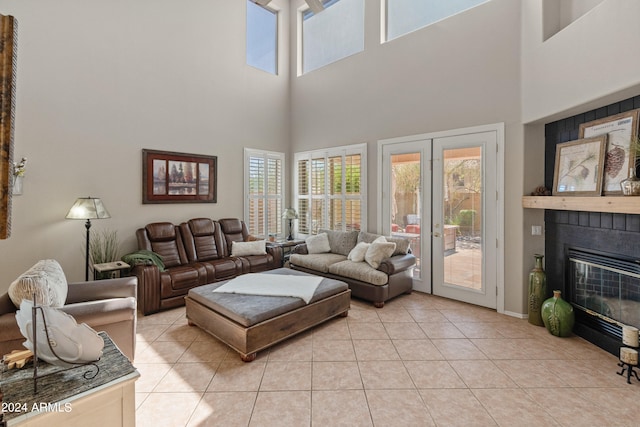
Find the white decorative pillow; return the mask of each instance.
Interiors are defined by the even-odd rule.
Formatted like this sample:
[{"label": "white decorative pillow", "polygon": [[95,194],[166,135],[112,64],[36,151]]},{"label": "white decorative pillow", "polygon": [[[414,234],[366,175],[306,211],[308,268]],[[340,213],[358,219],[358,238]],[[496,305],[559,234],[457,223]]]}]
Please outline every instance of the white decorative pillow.
[{"label": "white decorative pillow", "polygon": [[384,236],[380,236],[375,239],[374,239],[372,243],[386,243],[387,241],[386,237]]},{"label": "white decorative pillow", "polygon": [[365,255],[371,243],[360,242],[352,249],[348,255],[348,260],[355,262],[363,262],[365,259]]},{"label": "white decorative pillow", "polygon": [[307,248],[307,252],[310,254],[323,253],[327,253],[331,251],[331,249],[327,233],[321,233],[316,235],[308,237],[305,241]]},{"label": "white decorative pillow", "polygon": [[382,261],[387,258],[391,257],[391,256],[395,250],[396,244],[391,242],[377,242],[370,245],[365,255],[365,261],[373,268],[377,269]]},{"label": "white decorative pillow", "polygon": [[241,256],[262,255],[266,254],[266,240],[257,240],[256,241],[242,242],[232,242],[231,255],[234,256]]},{"label": "white decorative pillow", "polygon": [[37,304],[42,306],[61,307],[65,305],[68,290],[68,286],[66,278],[60,265],[57,261],[50,259],[39,261],[28,270],[17,278],[9,287],[8,293],[10,298],[18,309],[23,299],[33,300],[35,294]]}]

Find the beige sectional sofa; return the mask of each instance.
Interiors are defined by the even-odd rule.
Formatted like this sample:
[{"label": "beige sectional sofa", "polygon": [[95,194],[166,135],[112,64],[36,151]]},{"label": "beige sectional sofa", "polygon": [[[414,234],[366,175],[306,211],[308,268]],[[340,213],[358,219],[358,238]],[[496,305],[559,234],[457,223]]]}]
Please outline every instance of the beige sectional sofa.
[{"label": "beige sectional sofa", "polygon": [[382,240],[380,235],[365,232],[320,230],[318,235],[310,237],[304,244],[296,246],[290,258],[290,265],[293,269],[344,281],[348,284],[354,297],[373,302],[376,307],[381,308],[387,300],[404,293],[412,292],[413,270],[416,263],[416,257],[410,253],[409,240],[387,236]]}]

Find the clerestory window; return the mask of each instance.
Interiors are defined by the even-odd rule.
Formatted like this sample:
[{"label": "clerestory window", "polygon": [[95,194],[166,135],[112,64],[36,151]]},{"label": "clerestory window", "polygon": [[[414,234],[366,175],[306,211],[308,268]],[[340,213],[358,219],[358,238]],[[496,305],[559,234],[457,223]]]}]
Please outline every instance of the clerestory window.
[{"label": "clerestory window", "polygon": [[254,3],[253,1],[247,0],[246,29],[246,60],[247,64],[256,68],[263,70],[272,74],[277,74],[277,50],[278,34],[277,30],[278,16],[276,12],[272,10]]},{"label": "clerestory window", "polygon": [[386,2],[386,36],[385,40],[389,41],[461,12],[479,5],[489,0],[381,0]]},{"label": "clerestory window", "polygon": [[302,12],[301,17],[302,56],[301,67],[301,72],[306,73],[314,70],[364,50],[364,0],[323,0],[324,11],[314,14],[310,8]]}]

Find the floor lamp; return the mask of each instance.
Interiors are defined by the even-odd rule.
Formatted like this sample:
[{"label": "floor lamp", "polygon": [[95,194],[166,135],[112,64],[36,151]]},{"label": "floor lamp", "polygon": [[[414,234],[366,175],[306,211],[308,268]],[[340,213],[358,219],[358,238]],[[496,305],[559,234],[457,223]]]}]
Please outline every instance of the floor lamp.
[{"label": "floor lamp", "polygon": [[85,226],[86,230],[85,266],[85,281],[89,281],[89,267],[90,257],[89,253],[90,243],[90,237],[91,219],[101,219],[110,218],[110,214],[106,209],[100,198],[86,197],[84,198],[78,198],[73,205],[66,216],[66,219],[75,219],[86,220]]}]

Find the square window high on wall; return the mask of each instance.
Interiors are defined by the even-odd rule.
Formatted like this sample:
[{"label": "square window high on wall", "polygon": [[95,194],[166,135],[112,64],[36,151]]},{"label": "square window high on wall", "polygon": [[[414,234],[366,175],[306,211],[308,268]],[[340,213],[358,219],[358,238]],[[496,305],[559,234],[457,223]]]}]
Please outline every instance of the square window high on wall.
[{"label": "square window high on wall", "polygon": [[386,36],[382,41],[389,41],[469,9],[486,2],[490,0],[381,0],[383,4],[386,28],[383,32]]},{"label": "square window high on wall", "polygon": [[278,21],[278,16],[276,12],[270,9],[257,4],[250,0],[247,0],[246,33],[246,58],[247,64],[256,68],[263,70],[272,74],[277,74],[277,53],[278,33],[277,29]]},{"label": "square window high on wall", "polygon": [[303,74],[314,70],[364,50],[364,0],[313,0],[306,3],[317,5],[315,13],[311,8],[301,11],[301,21],[300,42],[302,47],[301,72]]}]

